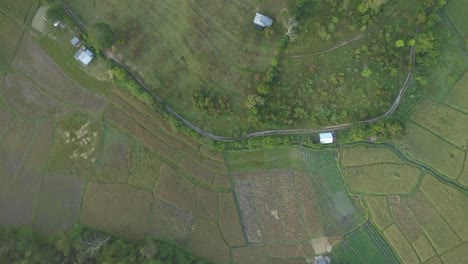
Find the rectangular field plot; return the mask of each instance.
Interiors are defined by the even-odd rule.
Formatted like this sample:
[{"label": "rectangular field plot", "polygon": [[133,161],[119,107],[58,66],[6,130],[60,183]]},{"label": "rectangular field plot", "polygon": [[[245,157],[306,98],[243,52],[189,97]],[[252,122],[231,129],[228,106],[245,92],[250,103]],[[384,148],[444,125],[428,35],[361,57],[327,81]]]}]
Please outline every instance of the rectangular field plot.
[{"label": "rectangular field plot", "polygon": [[384,235],[389,241],[392,246],[400,257],[403,263],[418,263],[419,260],[416,254],[412,248],[410,244],[403,235],[396,225],[392,225],[386,229],[385,228]]},{"label": "rectangular field plot", "polygon": [[341,263],[342,260],[345,263],[398,263],[400,262],[398,258],[392,250],[390,246],[374,227],[371,224],[367,223],[366,224],[353,233],[347,236],[339,248],[335,248],[332,253],[332,263]]},{"label": "rectangular field plot", "polygon": [[424,236],[424,232],[422,228],[408,207],[407,204],[400,200],[400,196],[389,196],[388,199],[395,222],[400,228],[405,236],[411,243],[415,241]]},{"label": "rectangular field plot", "polygon": [[[0,47],[2,47],[0,50],[0,65],[8,65],[15,49],[17,45],[22,32],[20,27],[5,16],[0,13],[0,32],[4,37],[0,38]],[[7,0],[0,0],[0,9],[6,3],[11,1]]]},{"label": "rectangular field plot", "polygon": [[46,55],[30,36],[25,35],[23,38],[17,53],[13,61],[13,66],[26,74],[41,86],[46,93],[53,97],[72,105],[94,113],[98,113],[102,111],[104,106],[105,101],[100,97],[97,96],[80,86],[63,73],[64,72]]},{"label": "rectangular field plot", "polygon": [[376,194],[405,194],[410,192],[416,185],[420,176],[421,172],[418,168],[404,164],[373,164],[375,165],[370,165],[355,167],[348,167],[344,170],[345,180],[351,191],[359,193]]},{"label": "rectangular field plot", "polygon": [[451,93],[446,97],[445,102],[457,108],[461,109],[466,112],[468,112],[468,72],[462,76],[454,86],[452,89]]},{"label": "rectangular field plot", "polygon": [[468,116],[460,112],[443,105],[436,104],[428,101],[425,101],[417,105],[415,112],[411,116],[411,120],[435,133],[451,143],[461,148],[465,149],[468,139],[467,133],[468,131]]},{"label": "rectangular field plot", "polygon": [[145,234],[152,200],[152,196],[150,192],[141,190],[122,184],[110,184],[90,183],[84,195],[83,203],[81,210],[80,223],[98,229],[120,236],[131,239],[141,239]]},{"label": "rectangular field plot", "polygon": [[432,257],[436,254],[435,251],[426,236],[421,236],[421,237],[412,243],[414,248],[422,262],[424,262]]},{"label": "rectangular field plot", "polygon": [[391,149],[384,147],[356,146],[354,147],[348,147],[343,149],[342,154],[342,158],[341,162],[343,166],[355,166],[386,162],[397,163],[403,162]]},{"label": "rectangular field plot", "polygon": [[295,148],[290,148],[286,149],[279,149],[267,150],[268,164],[269,168],[274,169],[293,169],[301,171],[306,171],[307,167],[304,157],[304,153],[302,150]]},{"label": "rectangular field plot", "polygon": [[10,15],[14,18],[19,22],[24,22],[24,21],[33,1],[31,0],[22,0],[16,1],[4,0],[0,0],[0,9],[1,9],[6,13]]},{"label": "rectangular field plot", "polygon": [[427,175],[425,178],[421,186],[421,190],[429,199],[434,206],[445,219],[448,223],[460,237],[464,241],[468,241],[468,210],[465,209],[468,204],[468,196],[467,194],[437,180],[432,176]]},{"label": "rectangular field plot", "polygon": [[389,225],[394,222],[393,221],[387,201],[387,197],[385,196],[365,196],[365,200],[368,206],[372,216],[372,218],[377,227],[381,230],[385,229],[388,225]]},{"label": "rectangular field plot", "polygon": [[416,197],[408,198],[407,197],[406,202],[411,211],[435,248],[438,253],[441,253],[460,244],[461,241],[457,235],[432,205],[431,205],[429,200],[421,193],[417,193]]},{"label": "rectangular field plot", "polygon": [[131,160],[130,164],[128,180],[128,184],[129,184],[138,188],[152,190],[158,178],[162,162],[158,158],[155,154],[145,147],[138,143],[133,142],[132,147]]},{"label": "rectangular field plot", "polygon": [[307,152],[308,165],[309,167],[308,173],[312,180],[312,188],[314,188],[319,205],[321,214],[322,222],[324,226],[326,235],[343,234],[355,228],[364,222],[364,217],[362,213],[348,194],[337,163],[337,154],[334,152]]},{"label": "rectangular field plot", "polygon": [[188,246],[188,250],[215,263],[219,263],[221,264],[225,263],[229,263],[230,254],[228,245],[226,244],[218,227],[217,222],[201,218],[195,220],[193,232],[192,233],[190,242]]},{"label": "rectangular field plot", "polygon": [[219,205],[219,220],[218,220],[221,230],[226,241],[230,247],[237,246],[241,246],[245,244],[245,240],[242,229],[240,221],[239,211],[237,207],[232,193],[220,193],[219,196],[218,207]]},{"label": "rectangular field plot", "polygon": [[443,255],[442,256],[442,260],[446,263],[467,263],[468,261],[468,253],[467,255],[468,247],[468,243],[465,243],[456,248],[451,250]]},{"label": "rectangular field plot", "polygon": [[411,123],[407,123],[407,135],[402,140],[397,142],[403,149],[411,154],[415,158],[423,162],[446,175],[448,178],[456,179],[459,175],[462,169],[464,160],[465,153],[450,144],[445,142],[424,129],[417,126]]},{"label": "rectangular field plot", "polygon": [[63,104],[44,94],[36,87],[20,74],[9,72],[6,76],[0,93],[6,102],[22,116],[29,119],[36,119],[56,117],[67,112]]},{"label": "rectangular field plot", "polygon": [[226,153],[228,166],[230,171],[241,171],[256,170],[267,169],[266,150],[258,150],[256,151],[229,152]]},{"label": "rectangular field plot", "polygon": [[468,8],[465,1],[461,0],[453,0],[448,2],[447,6],[445,7],[445,11],[448,16],[450,19],[455,25],[460,34],[464,37],[465,43],[468,43],[468,26],[465,19],[466,15],[468,11]]},{"label": "rectangular field plot", "polygon": [[33,226],[39,230],[46,233],[55,233],[72,227],[78,219],[81,202],[81,196],[83,188],[83,184],[82,181],[68,176],[48,174],[44,176],[39,197],[36,214]]}]

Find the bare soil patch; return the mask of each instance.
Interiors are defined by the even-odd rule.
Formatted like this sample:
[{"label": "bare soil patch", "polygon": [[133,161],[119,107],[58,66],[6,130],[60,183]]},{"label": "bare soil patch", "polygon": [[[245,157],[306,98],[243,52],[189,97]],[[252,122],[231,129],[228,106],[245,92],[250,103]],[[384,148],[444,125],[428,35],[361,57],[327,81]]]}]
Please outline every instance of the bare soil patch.
[{"label": "bare soil patch", "polygon": [[220,231],[216,222],[205,219],[199,218],[194,221],[192,236],[189,244],[188,249],[196,254],[206,258],[214,263],[218,263],[222,264],[225,263],[229,263],[229,248],[224,241]]},{"label": "bare soil patch", "polygon": [[165,164],[163,164],[160,169],[160,176],[154,190],[154,194],[159,197],[168,202],[182,209],[193,210],[195,207],[195,197],[194,195],[195,185],[184,177],[173,170],[172,168]]},{"label": "bare soil patch", "polygon": [[232,193],[219,193],[219,219],[218,221],[223,235],[230,247],[237,246],[241,246],[245,244],[245,240],[240,222],[240,218],[238,210],[235,203],[234,197]]}]

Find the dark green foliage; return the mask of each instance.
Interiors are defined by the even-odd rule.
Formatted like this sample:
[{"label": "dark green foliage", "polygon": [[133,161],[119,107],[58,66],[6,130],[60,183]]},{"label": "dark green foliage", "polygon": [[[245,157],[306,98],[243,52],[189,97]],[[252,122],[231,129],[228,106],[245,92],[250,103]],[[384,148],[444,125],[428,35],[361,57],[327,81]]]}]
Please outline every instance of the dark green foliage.
[{"label": "dark green foliage", "polygon": [[91,44],[92,45],[98,50],[103,50],[111,47],[114,41],[114,34],[111,28],[108,24],[100,22],[92,25],[89,28],[88,35],[88,39]]},{"label": "dark green foliage", "polygon": [[371,141],[373,142],[378,141],[378,142],[396,138],[403,135],[404,129],[401,121],[395,118],[387,118],[375,123],[357,126],[338,132],[338,141],[342,144],[361,141]]},{"label": "dark green foliage", "polygon": [[136,97],[143,102],[147,103],[148,105],[153,106],[153,96],[147,91],[136,81],[132,77],[126,70],[119,66],[110,62],[111,65],[110,68],[112,76],[112,81],[120,87],[125,89],[131,93],[132,95]]},{"label": "dark green foliage", "polygon": [[60,21],[65,22],[63,21],[68,21],[68,15],[64,9],[63,10],[62,6],[56,3],[52,3],[47,10],[46,16],[51,22]]},{"label": "dark green foliage", "polygon": [[193,99],[196,106],[203,111],[210,115],[217,116],[225,114],[228,114],[232,112],[228,96],[222,96],[215,94],[213,90],[202,89],[194,92],[193,95]]},{"label": "dark green foliage", "polygon": [[176,246],[164,242],[149,238],[139,243],[135,243],[112,237],[106,234],[88,230],[80,226],[77,226],[71,230],[60,234],[54,237],[48,237],[42,236],[29,229],[0,229],[0,263],[48,263],[52,264],[59,263],[125,263],[159,264],[168,264],[172,263],[191,264],[201,264],[209,262],[194,257],[186,251]]}]

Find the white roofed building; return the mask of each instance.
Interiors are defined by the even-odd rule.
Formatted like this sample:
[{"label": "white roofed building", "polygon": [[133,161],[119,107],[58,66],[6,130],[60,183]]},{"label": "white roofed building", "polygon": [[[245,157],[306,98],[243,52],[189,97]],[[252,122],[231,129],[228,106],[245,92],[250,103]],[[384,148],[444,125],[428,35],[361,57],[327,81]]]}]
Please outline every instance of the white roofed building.
[{"label": "white roofed building", "polygon": [[79,49],[74,56],[76,60],[80,61],[84,66],[88,65],[92,59],[93,59],[94,55],[91,51],[87,49],[83,46],[82,49]]},{"label": "white roofed building", "polygon": [[326,132],[328,133],[320,133],[320,143],[323,144],[329,144],[333,143],[334,139],[333,134],[330,132]]},{"label": "white roofed building", "polygon": [[254,27],[259,29],[263,29],[272,25],[273,21],[273,20],[266,16],[259,13],[256,13],[253,23],[254,23]]}]

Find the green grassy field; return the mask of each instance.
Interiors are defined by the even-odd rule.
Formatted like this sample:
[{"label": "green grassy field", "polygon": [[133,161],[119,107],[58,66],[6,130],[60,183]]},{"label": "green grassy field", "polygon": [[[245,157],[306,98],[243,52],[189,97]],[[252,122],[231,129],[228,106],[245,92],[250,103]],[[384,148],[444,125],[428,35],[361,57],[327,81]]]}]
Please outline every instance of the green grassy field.
[{"label": "green grassy field", "polygon": [[465,73],[458,81],[454,86],[450,94],[446,97],[445,102],[465,112],[468,112],[468,94],[467,90],[468,84],[468,73]]},{"label": "green grassy field", "polygon": [[[19,26],[4,15],[0,13],[0,32],[9,37],[4,37],[0,38],[0,45],[2,48],[0,51],[0,65],[8,65],[13,55],[12,54],[16,47],[18,43],[21,33],[20,26]],[[0,3],[6,2],[5,0]]]},{"label": "green grassy field", "polygon": [[449,2],[445,10],[447,12],[446,13],[455,25],[465,41],[465,46],[468,42],[468,27],[466,23],[465,22],[464,17],[468,11],[466,4],[463,0],[454,0]]},{"label": "green grassy field", "polygon": [[19,23],[21,23],[25,21],[27,14],[31,7],[34,1],[30,0],[26,0],[14,1],[14,2],[7,0],[1,0],[0,3],[0,10],[15,20]]},{"label": "green grassy field", "polygon": [[393,151],[389,149],[384,147],[370,146],[354,146],[352,147],[347,147],[342,149],[341,154],[341,162],[343,166],[358,166],[362,165],[384,163],[384,162],[393,163],[397,163],[401,162],[401,158],[398,157]]}]

